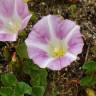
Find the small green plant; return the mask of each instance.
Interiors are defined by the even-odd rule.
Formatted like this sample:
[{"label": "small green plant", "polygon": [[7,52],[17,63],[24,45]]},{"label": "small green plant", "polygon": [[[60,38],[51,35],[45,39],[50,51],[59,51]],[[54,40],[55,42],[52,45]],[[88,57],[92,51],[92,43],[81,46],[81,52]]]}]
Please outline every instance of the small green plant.
[{"label": "small green plant", "polygon": [[[43,96],[47,85],[47,70],[45,69],[40,69],[37,65],[32,62],[32,60],[28,59],[28,56],[26,46],[24,43],[20,43],[16,48],[16,56],[12,62],[12,60],[8,62],[8,72],[4,72],[1,74],[0,75],[0,96],[24,96],[26,93],[26,96]],[[9,60],[10,56],[7,58],[8,57],[4,57]],[[6,54],[7,54],[11,54],[7,52]],[[20,78],[23,77],[24,77],[24,79]],[[4,55],[6,56],[8,55]],[[14,61],[15,60],[17,61]]]},{"label": "small green plant", "polygon": [[30,86],[26,83],[25,82],[21,82],[17,81],[16,77],[14,77],[16,76],[10,73],[6,73],[8,74],[3,74],[1,75],[1,79],[2,85],[0,89],[0,96],[24,96],[24,94],[28,94],[31,95],[32,94],[32,90],[31,86]]},{"label": "small green plant", "polygon": [[96,84],[96,75],[95,77],[96,69],[96,62],[94,61],[87,61],[82,67],[82,68],[85,72],[86,76],[81,79],[80,83],[81,85],[86,87],[90,87]]},{"label": "small green plant", "polygon": [[25,59],[24,64],[25,64],[24,68],[24,72],[28,75],[29,75],[31,79],[30,82],[30,83],[32,87],[32,96],[43,96],[47,85],[47,70],[45,69],[41,69],[37,67],[37,65],[31,63],[33,62],[29,59]]}]

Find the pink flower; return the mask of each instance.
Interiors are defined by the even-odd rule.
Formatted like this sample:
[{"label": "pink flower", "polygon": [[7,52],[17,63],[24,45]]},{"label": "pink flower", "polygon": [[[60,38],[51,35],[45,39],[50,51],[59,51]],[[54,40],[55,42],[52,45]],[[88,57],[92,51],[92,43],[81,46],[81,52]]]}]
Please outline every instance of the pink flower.
[{"label": "pink flower", "polygon": [[31,14],[29,14],[27,3],[26,5],[23,1],[24,0],[0,0],[0,41],[16,41],[18,34],[18,32],[25,28],[26,27],[29,20],[31,16]]},{"label": "pink flower", "polygon": [[31,32],[28,37],[25,41],[25,42],[27,46],[28,53],[30,58],[33,59],[34,63],[38,65],[41,68],[46,68],[46,67],[53,70],[60,70],[65,67],[66,67],[72,63],[73,61],[77,59],[77,55],[81,53],[82,51],[83,45],[84,45],[82,37],[80,31],[80,27],[74,22],[70,20],[61,20],[63,19],[57,16],[51,15],[49,15],[44,17],[35,24]]}]

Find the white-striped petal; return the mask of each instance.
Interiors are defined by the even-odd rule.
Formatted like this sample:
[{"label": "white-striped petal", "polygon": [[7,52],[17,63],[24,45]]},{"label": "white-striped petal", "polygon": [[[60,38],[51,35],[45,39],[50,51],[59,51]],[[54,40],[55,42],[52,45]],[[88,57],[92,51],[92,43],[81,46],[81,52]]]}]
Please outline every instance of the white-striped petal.
[{"label": "white-striped petal", "polygon": [[49,64],[56,59],[54,58],[48,58],[48,59],[44,61],[44,64],[43,62],[41,67],[43,68],[46,68],[48,65]]},{"label": "white-striped petal", "polygon": [[67,44],[68,42],[75,33],[79,31],[75,31],[79,28],[81,27],[77,25],[68,33],[68,34],[64,40]]},{"label": "white-striped petal", "polygon": [[43,44],[39,43],[32,42],[28,40],[25,40],[26,45],[30,47],[33,47],[38,48],[46,52],[48,52],[48,48],[47,50],[48,46]]},{"label": "white-striped petal", "polygon": [[72,58],[72,60],[76,60],[77,58],[77,56],[69,52],[68,52],[64,55],[67,57]]},{"label": "white-striped petal", "polygon": [[51,16],[52,15],[48,15],[47,17],[48,27],[50,36],[52,41],[57,41],[57,38],[55,34],[57,32],[53,32],[55,31],[52,23]]}]

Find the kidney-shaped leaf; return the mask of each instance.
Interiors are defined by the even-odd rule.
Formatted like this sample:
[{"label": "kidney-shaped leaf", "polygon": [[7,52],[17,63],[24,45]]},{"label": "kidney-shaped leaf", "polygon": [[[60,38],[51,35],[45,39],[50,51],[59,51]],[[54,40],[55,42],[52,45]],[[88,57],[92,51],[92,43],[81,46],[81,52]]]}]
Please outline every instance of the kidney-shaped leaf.
[{"label": "kidney-shaped leaf", "polygon": [[41,86],[36,86],[32,87],[32,96],[44,96],[45,87]]},{"label": "kidney-shaped leaf", "polygon": [[9,86],[15,86],[17,81],[16,78],[13,74],[9,73],[1,75],[1,81],[3,85],[8,87]]},{"label": "kidney-shaped leaf", "polygon": [[15,88],[15,95],[18,96],[23,96],[25,94],[29,94],[29,96],[32,92],[32,90],[31,86],[30,86],[24,82],[18,82],[18,83]]},{"label": "kidney-shaped leaf", "polygon": [[96,85],[96,78],[94,78],[90,76],[85,76],[87,77],[82,78],[80,82],[81,86],[89,87],[94,85],[95,83]]},{"label": "kidney-shaped leaf", "polygon": [[13,96],[14,92],[13,92],[12,88],[8,87],[4,87],[0,88],[0,96]]},{"label": "kidney-shaped leaf", "polygon": [[96,62],[94,61],[87,61],[83,66],[82,68],[88,73],[96,72]]}]

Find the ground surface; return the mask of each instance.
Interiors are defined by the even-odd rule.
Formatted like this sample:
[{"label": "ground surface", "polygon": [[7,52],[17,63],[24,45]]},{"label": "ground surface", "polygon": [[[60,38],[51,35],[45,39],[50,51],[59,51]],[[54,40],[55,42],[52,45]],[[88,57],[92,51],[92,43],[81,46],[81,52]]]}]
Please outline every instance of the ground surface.
[{"label": "ground surface", "polygon": [[52,96],[81,96],[85,96],[84,88],[79,85],[79,81],[83,76],[84,74],[81,68],[85,61],[86,62],[88,60],[96,60],[96,1],[94,0],[81,0],[81,2],[74,2],[75,0],[71,0],[74,1],[72,2],[64,2],[68,0],[64,0],[33,0],[29,2],[29,6],[30,10],[34,12],[37,17],[35,22],[29,22],[31,23],[30,26],[35,23],[39,19],[43,16],[49,14],[54,14],[59,15],[64,17],[64,19],[68,19],[75,20],[79,25],[80,23],[81,28],[81,32],[82,32],[85,44],[82,54],[81,53],[78,57],[78,60],[75,62],[70,66],[69,67],[57,72],[53,72],[49,70],[48,83],[47,90],[46,88],[45,96],[51,96],[50,94],[52,94]]}]

